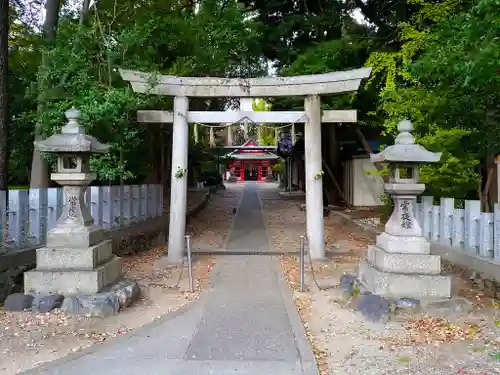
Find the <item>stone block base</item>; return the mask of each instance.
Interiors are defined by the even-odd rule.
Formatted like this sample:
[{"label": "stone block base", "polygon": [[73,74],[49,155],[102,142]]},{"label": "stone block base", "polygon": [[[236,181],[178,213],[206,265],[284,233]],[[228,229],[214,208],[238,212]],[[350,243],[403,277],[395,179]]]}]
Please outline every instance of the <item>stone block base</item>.
[{"label": "stone block base", "polygon": [[389,298],[399,298],[406,297],[418,299],[451,298],[451,277],[440,275],[391,273],[379,270],[365,261],[361,261],[359,268],[359,278],[369,291],[378,295]]},{"label": "stone block base", "polygon": [[369,246],[367,254],[367,261],[380,271],[393,273],[414,274],[426,274],[439,275],[441,270],[441,259],[439,255],[416,254],[394,253],[389,253],[377,246]]},{"label": "stone block base", "polygon": [[393,253],[421,254],[430,254],[430,244],[424,237],[418,236],[411,237],[393,235],[386,232],[383,232],[377,236],[376,240],[376,244],[381,248],[388,252]]},{"label": "stone block base", "polygon": [[40,248],[36,250],[36,260],[37,268],[42,269],[65,269],[69,268],[74,269],[94,269],[112,258],[112,241],[108,240],[86,249],[62,248],[55,249],[46,247]]},{"label": "stone block base", "polygon": [[84,249],[100,243],[105,239],[105,231],[101,228],[94,225],[89,227],[83,226],[57,226],[49,231],[47,234],[46,246],[50,248],[77,248]]},{"label": "stone block base", "polygon": [[100,292],[104,286],[115,282],[122,277],[122,259],[118,257],[114,256],[107,262],[94,269],[42,269],[38,268],[24,274],[24,283],[25,293],[40,294],[61,294],[65,295],[72,294],[88,294]]}]

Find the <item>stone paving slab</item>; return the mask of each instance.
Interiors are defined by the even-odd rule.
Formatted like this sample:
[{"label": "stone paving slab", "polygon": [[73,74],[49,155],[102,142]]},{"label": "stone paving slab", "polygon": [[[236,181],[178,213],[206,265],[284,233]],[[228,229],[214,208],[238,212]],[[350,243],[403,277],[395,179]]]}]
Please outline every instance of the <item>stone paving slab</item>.
[{"label": "stone paving slab", "polygon": [[290,324],[280,289],[276,287],[278,277],[273,266],[276,260],[269,257],[255,256],[240,256],[228,259],[222,267],[215,286],[186,355],[186,359],[215,360],[266,360],[295,361],[299,360],[294,335],[290,328]]},{"label": "stone paving slab", "polygon": [[[192,361],[170,360],[162,358],[145,358],[140,361],[123,358],[117,359],[99,360],[92,363],[88,362],[83,365],[74,365],[63,371],[57,369],[39,373],[41,375],[78,375],[86,373],[91,374],[122,375],[223,375],[302,375],[303,371],[300,364],[287,363],[279,361],[249,362],[241,361]],[[116,365],[118,361],[124,364],[119,366]]]},{"label": "stone paving slab", "polygon": [[248,185],[246,186],[231,229],[226,247],[227,250],[234,251],[241,249],[251,249],[259,251],[270,251],[269,241],[265,223],[264,221],[258,188],[254,185]]},{"label": "stone paving slab", "polygon": [[[185,311],[162,319],[129,335],[62,359],[25,373],[35,375],[79,375],[83,373],[101,375],[227,375],[231,374],[248,375],[318,375],[315,361],[292,297],[291,292],[280,274],[278,258],[270,256],[240,255],[220,258],[212,272],[212,288],[197,302]],[[227,250],[242,248],[257,248],[262,251],[270,250],[256,185],[246,185],[227,245]]]}]

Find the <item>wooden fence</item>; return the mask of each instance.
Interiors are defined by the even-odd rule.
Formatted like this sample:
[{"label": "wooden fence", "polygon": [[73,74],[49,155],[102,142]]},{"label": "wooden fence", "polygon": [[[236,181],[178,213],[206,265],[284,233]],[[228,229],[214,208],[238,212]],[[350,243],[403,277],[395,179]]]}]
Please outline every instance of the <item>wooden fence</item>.
[{"label": "wooden fence", "polygon": [[[20,249],[45,244],[47,231],[53,228],[62,212],[65,201],[62,188],[50,188],[46,189],[18,190],[8,190],[8,210],[5,206],[5,191],[0,191],[0,217],[6,219],[1,221],[1,228],[3,235],[0,240],[3,249]],[[106,229],[111,229],[135,224],[164,214],[163,185],[132,185],[130,186],[94,186],[87,189],[85,199],[96,224]]]},{"label": "wooden fence", "polygon": [[489,213],[481,212],[481,204],[479,200],[469,200],[464,203],[464,208],[455,208],[455,200],[452,198],[441,198],[439,205],[433,205],[434,197],[423,196],[420,203],[417,204],[415,214],[421,225],[424,237],[433,242],[455,249],[459,249],[472,254],[488,259],[500,262],[500,206],[496,203],[493,213]]}]

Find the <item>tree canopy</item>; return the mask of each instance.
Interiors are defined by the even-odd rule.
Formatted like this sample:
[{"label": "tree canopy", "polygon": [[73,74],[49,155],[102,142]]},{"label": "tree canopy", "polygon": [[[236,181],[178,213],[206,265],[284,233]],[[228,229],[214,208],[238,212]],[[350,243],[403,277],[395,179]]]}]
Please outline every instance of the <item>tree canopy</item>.
[{"label": "tree canopy", "polygon": [[[110,153],[92,159],[92,166],[103,183],[122,179],[141,180],[157,165],[163,127],[136,123],[137,109],[169,109],[172,104],[169,98],[135,94],[119,76],[118,67],[185,76],[254,77],[269,74],[269,68],[278,75],[310,74],[372,66],[372,77],[357,93],[323,99],[324,108],[357,108],[362,127],[379,129],[382,134],[394,135],[396,123],[405,117],[414,122],[417,140],[432,150],[444,152],[443,163],[422,168],[422,176],[435,196],[477,197],[478,185],[484,196],[493,155],[500,151],[499,113],[500,99],[500,2],[496,0],[341,0],[247,0],[243,1],[101,0],[96,2],[47,0],[31,5],[25,0],[11,0],[10,5],[10,23],[8,51],[0,51],[8,56],[8,91],[9,182],[13,184],[28,184],[35,128],[47,136],[60,128],[64,122],[64,112],[73,105],[81,110],[86,130],[111,146]],[[195,110],[227,108],[227,97],[216,100],[190,100],[190,107]],[[291,97],[270,101],[274,109],[292,109],[303,105]],[[42,7],[58,6],[52,30],[40,16]],[[201,148],[190,153],[207,157],[207,151]],[[271,132],[263,132],[261,136],[271,142]]]}]

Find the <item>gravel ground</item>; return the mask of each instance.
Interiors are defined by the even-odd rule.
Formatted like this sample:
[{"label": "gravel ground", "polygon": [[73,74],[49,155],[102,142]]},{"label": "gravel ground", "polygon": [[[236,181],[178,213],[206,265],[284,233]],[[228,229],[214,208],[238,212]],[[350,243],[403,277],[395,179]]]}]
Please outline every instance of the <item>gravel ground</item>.
[{"label": "gravel ground", "polygon": [[[387,325],[367,323],[359,313],[350,309],[341,298],[339,290],[335,288],[324,290],[317,289],[308,266],[306,278],[307,291],[301,294],[298,290],[298,258],[289,256],[283,258],[283,268],[293,290],[295,300],[314,349],[319,366],[321,375],[353,375],[358,373],[380,375],[405,374],[419,375],[436,374],[462,374],[487,375],[500,373],[500,342],[498,338],[500,318],[499,312],[492,308],[479,308],[480,304],[469,314],[451,316],[397,315]],[[339,256],[331,263],[314,266],[316,277],[319,285],[323,288],[337,285],[342,274],[355,272],[357,265],[357,256],[348,253],[344,256]]]},{"label": "gravel ground", "polygon": [[[124,259],[124,271],[126,277],[135,279],[141,286],[141,300],[118,315],[102,319],[86,316],[69,316],[58,310],[45,314],[37,314],[29,312],[19,313],[8,313],[0,310],[0,375],[9,375],[24,371],[45,362],[51,361],[90,346],[127,334],[137,328],[151,322],[196,300],[206,284],[214,262],[212,258],[207,256],[197,257],[193,266],[193,271],[196,278],[196,293],[190,293],[187,272],[181,272],[176,266],[160,272],[154,269],[154,263],[169,249],[159,247]],[[218,221],[214,220],[207,224],[198,218],[191,225],[195,241],[199,241],[199,234],[204,230],[212,233],[214,240],[217,232],[221,236],[225,236]],[[210,217],[213,213],[212,203],[200,213],[200,217]],[[191,193],[189,199],[193,203],[197,193]],[[218,194],[211,202],[218,202]],[[228,198],[222,193],[223,200]],[[220,244],[224,239],[218,239]]]},{"label": "gravel ground", "polygon": [[[300,235],[305,234],[306,230],[306,214],[300,207],[303,202],[298,200],[291,200],[280,197],[278,193],[277,184],[271,183],[259,185],[259,193],[261,198],[264,215],[268,229],[272,246],[277,251],[299,251],[300,247]],[[352,233],[349,229],[342,226],[341,221],[334,215],[324,218],[325,248],[328,251],[334,251],[341,247],[352,247],[355,249],[366,246],[362,243],[358,246],[361,235]]]},{"label": "gravel ground", "polygon": [[243,191],[242,186],[237,184],[228,184],[226,190],[220,190],[211,197],[208,207],[188,222],[187,233],[191,235],[191,245],[193,250],[219,250],[224,249],[232,222],[234,215],[232,209],[238,207]]},{"label": "gravel ground", "polygon": [[[344,273],[357,273],[358,262],[365,254],[365,248],[372,242],[355,226],[344,222],[333,215],[325,220],[326,248],[339,251],[328,263],[314,264],[316,279],[322,290],[315,285],[309,265],[306,272],[307,291],[303,293],[298,291],[299,276],[298,267],[298,258],[294,256],[283,256],[282,266],[290,286],[317,359],[321,375],[352,375],[356,374],[385,375],[399,374],[418,375],[436,374],[443,375],[460,374],[483,375],[500,374],[500,311],[497,305],[483,295],[481,291],[471,288],[454,267],[449,266],[445,269],[452,274],[455,293],[470,300],[475,307],[469,314],[443,316],[414,314],[396,315],[387,325],[367,323],[359,313],[350,309],[341,297],[339,289],[335,288]],[[300,220],[300,202],[264,199],[264,209],[270,230],[273,235],[273,244],[278,247],[290,242],[291,237],[297,237],[296,227],[285,227]]]},{"label": "gravel ground", "polygon": [[166,313],[174,311],[197,299],[208,278],[208,274],[212,267],[213,261],[208,257],[198,259],[194,266],[194,274],[197,280],[197,291],[192,294],[188,292],[187,272],[183,272],[178,288],[175,287],[179,279],[180,272],[179,268],[173,268],[159,273],[153,269],[153,263],[168,249],[158,248],[135,256],[125,258],[125,275],[138,281],[141,287],[141,300],[118,315],[105,318],[97,318],[84,315],[74,316],[68,315],[58,310],[43,315],[30,312],[18,313],[11,313],[0,311],[0,375],[10,375],[62,357],[68,354],[128,333],[139,327],[157,319]]},{"label": "gravel ground", "polygon": [[300,210],[301,201],[290,200],[284,199],[279,196],[276,183],[259,184],[259,195],[261,199],[262,209],[267,226],[270,243],[273,249],[280,252],[293,251],[299,251],[300,247],[300,236],[306,232],[306,224],[305,213]]}]

